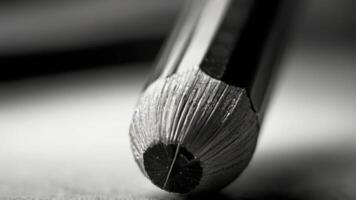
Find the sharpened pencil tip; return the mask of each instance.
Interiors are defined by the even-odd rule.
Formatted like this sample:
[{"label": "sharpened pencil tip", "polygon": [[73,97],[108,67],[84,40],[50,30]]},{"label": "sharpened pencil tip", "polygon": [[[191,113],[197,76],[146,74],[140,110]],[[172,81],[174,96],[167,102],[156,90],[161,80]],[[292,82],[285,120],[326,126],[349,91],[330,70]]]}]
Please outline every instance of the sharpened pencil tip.
[{"label": "sharpened pencil tip", "polygon": [[175,74],[167,78],[157,80],[149,85],[141,97],[133,116],[133,120],[130,127],[130,134],[131,146],[137,163],[144,174],[154,184],[164,190],[171,192],[187,194],[197,194],[205,191],[209,192],[220,189],[230,183],[245,169],[253,154],[257,142],[259,126],[258,118],[253,108],[246,90],[228,85],[207,75],[199,69],[193,69]]},{"label": "sharpened pencil tip", "polygon": [[174,144],[169,144],[167,145],[160,142],[153,145],[147,149],[143,155],[145,171],[153,183],[159,187],[169,192],[182,193],[187,193],[193,190],[197,186],[199,185],[202,175],[203,170],[200,161],[195,159],[194,155],[185,148],[181,146]]}]

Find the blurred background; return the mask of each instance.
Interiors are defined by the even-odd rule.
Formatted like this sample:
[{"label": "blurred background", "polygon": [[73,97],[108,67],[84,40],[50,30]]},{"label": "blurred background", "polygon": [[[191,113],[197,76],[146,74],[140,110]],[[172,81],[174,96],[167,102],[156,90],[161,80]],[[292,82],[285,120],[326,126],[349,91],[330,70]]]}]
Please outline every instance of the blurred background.
[{"label": "blurred background", "polygon": [[[178,0],[103,0],[99,1],[89,0],[5,0],[0,3],[0,199],[29,199],[33,198],[74,199],[178,199],[182,197],[168,195],[155,187],[143,176],[134,162],[129,145],[128,129],[134,106],[161,46],[172,28],[183,2]],[[254,158],[245,172],[236,181],[213,198],[236,199],[356,199],[356,18],[354,11],[356,2],[352,0],[310,0],[301,2],[282,64],[278,83],[276,87],[262,128],[259,142]]]}]

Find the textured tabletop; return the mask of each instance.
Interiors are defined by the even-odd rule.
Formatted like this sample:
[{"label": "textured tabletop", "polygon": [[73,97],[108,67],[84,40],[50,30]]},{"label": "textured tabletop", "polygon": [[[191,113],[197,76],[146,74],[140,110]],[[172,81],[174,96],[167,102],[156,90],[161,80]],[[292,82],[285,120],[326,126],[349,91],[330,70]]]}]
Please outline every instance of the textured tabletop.
[{"label": "textured tabletop", "polygon": [[[0,199],[129,199],[180,199],[181,197],[170,195],[156,188],[141,174],[132,157],[129,145],[128,129],[134,106],[148,73],[147,68],[130,66],[126,68],[110,68],[72,73],[1,84],[0,92]],[[356,73],[354,51],[345,50],[331,51],[308,50],[296,48],[288,54],[283,64],[282,75],[268,111],[254,158],[242,176],[219,194],[209,196],[216,199],[354,199],[356,195],[355,190],[356,170],[356,117]]]}]

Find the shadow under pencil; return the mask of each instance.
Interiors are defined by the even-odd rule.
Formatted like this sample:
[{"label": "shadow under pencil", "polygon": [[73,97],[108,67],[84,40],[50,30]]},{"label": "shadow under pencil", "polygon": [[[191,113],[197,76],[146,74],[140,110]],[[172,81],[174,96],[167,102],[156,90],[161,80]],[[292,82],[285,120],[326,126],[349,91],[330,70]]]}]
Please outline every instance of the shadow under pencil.
[{"label": "shadow under pencil", "polygon": [[202,196],[196,196],[182,197],[177,199],[195,200],[202,199],[245,200],[262,200],[266,199],[283,200],[303,200],[326,199],[352,199],[352,195],[349,194],[356,188],[349,188],[345,186],[353,185],[356,175],[356,157],[354,153],[356,149],[352,148],[335,147],[322,151],[300,152],[291,156],[281,156],[277,155],[273,156],[268,159],[262,159],[256,160],[251,169],[247,170],[248,174],[238,179],[225,190],[219,193],[215,193]]}]

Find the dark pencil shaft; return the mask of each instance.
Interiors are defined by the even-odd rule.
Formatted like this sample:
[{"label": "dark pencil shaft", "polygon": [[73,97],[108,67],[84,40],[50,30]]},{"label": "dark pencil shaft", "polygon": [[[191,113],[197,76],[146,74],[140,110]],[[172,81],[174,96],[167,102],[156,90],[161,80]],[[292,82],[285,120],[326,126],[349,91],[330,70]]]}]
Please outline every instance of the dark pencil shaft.
[{"label": "dark pencil shaft", "polygon": [[187,56],[186,52],[189,47],[190,49],[190,44],[193,39],[194,32],[197,28],[197,24],[199,20],[202,20],[201,15],[206,5],[212,0],[188,0],[182,10],[173,30],[161,51],[154,69],[153,72],[144,89],[151,83],[155,80],[161,77],[165,77],[170,75],[176,72],[179,67],[181,62],[183,58]]},{"label": "dark pencil shaft", "polygon": [[218,30],[200,67],[205,72],[214,78],[221,80],[231,85],[246,89],[253,105],[257,113],[261,112],[274,70],[279,53],[278,53],[283,42],[282,38],[284,25],[283,21],[286,0],[271,0],[267,1],[257,0],[236,0],[232,1]]},{"label": "dark pencil shaft", "polygon": [[191,2],[182,13],[181,17],[175,29],[162,52],[156,68],[152,76],[147,85],[153,81],[161,77],[166,77],[171,75],[182,69],[186,69],[193,68],[197,66],[205,73],[214,78],[222,81],[230,85],[245,89],[256,112],[260,115],[263,111],[270,84],[283,42],[284,30],[289,17],[285,13],[290,12],[289,8],[290,3],[284,0],[223,0],[219,1],[209,0],[196,0]]}]

